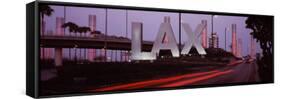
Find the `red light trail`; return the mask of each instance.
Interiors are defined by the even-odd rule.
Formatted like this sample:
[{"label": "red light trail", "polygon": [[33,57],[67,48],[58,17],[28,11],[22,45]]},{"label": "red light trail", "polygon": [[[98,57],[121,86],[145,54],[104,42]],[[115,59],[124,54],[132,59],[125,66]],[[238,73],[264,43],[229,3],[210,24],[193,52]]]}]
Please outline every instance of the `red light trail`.
[{"label": "red light trail", "polygon": [[195,83],[196,82],[197,82],[209,79],[215,77],[225,74],[232,72],[232,70],[228,70],[226,71],[222,71],[218,72],[208,75],[196,78],[193,79],[180,81],[175,83],[167,84],[159,86],[160,87],[176,87],[183,86]]},{"label": "red light trail", "polygon": [[[113,86],[106,87],[94,90],[89,90],[92,91],[104,91],[121,90],[137,89],[142,88],[154,86],[157,87],[173,87],[186,85],[190,84],[204,80],[219,76],[225,74],[232,72],[232,70],[222,71],[216,70],[212,70],[214,71],[203,72],[197,73],[187,74],[171,77],[159,79],[153,80],[142,81],[133,83],[126,84]],[[166,84],[167,83],[169,84]]]}]

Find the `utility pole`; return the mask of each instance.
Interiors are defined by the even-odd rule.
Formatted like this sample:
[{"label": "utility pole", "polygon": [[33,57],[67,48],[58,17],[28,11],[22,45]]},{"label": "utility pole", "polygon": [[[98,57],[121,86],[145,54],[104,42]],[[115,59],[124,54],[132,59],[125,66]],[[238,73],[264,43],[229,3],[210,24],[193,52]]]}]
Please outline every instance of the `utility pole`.
[{"label": "utility pole", "polygon": [[227,51],[226,46],[226,36],[227,28],[225,26],[225,51]]}]

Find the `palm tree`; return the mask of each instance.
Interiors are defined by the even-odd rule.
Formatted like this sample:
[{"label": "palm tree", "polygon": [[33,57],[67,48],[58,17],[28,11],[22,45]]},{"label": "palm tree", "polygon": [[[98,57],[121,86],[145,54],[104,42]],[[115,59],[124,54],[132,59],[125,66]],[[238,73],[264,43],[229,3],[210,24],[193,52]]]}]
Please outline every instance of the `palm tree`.
[{"label": "palm tree", "polygon": [[72,22],[66,22],[68,23],[64,23],[62,26],[62,28],[65,28],[70,27],[68,28],[70,33],[71,32],[77,33],[77,31],[79,27],[79,26]]},{"label": "palm tree", "polygon": [[[84,26],[81,27],[76,24],[72,22],[68,22],[64,24],[63,23],[62,28],[67,28],[68,26],[69,32],[78,33],[80,33],[80,37],[82,33],[92,32],[90,31],[92,30],[88,27],[82,27]],[[76,61],[76,57],[77,59],[76,52],[76,47],[78,46],[75,46],[75,63]],[[80,55],[79,55],[81,58],[81,49],[80,51]]]},{"label": "palm tree", "polygon": [[[41,26],[43,26],[44,18],[45,14],[47,16],[51,16],[54,11],[49,5],[41,5],[39,9],[41,19],[40,22]],[[45,56],[44,53],[45,51],[43,47],[43,51],[42,56],[44,57]],[[42,29],[41,27],[41,32],[43,32]],[[41,34],[44,35],[44,33]]]},{"label": "palm tree", "polygon": [[54,11],[49,5],[43,5],[41,6],[40,6],[39,10],[41,18],[41,20],[44,20],[44,15],[49,16],[51,16]]},{"label": "palm tree", "polygon": [[[43,26],[44,18],[45,14],[47,16],[51,16],[54,11],[49,5],[42,5],[42,7],[41,5],[39,9],[41,20],[41,26]],[[41,29],[42,31],[42,28]]]},{"label": "palm tree", "polygon": [[[74,32],[75,34],[78,27],[78,25],[76,25],[76,24],[72,22],[67,22],[69,23],[64,23],[62,26],[62,28],[67,28],[68,27],[69,32]],[[71,52],[69,48],[69,57],[71,61]]]}]

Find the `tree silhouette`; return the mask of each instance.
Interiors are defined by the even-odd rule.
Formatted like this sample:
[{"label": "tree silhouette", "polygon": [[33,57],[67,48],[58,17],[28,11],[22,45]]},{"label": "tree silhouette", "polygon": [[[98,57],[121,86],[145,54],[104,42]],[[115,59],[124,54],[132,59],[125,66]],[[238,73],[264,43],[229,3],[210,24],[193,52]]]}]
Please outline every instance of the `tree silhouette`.
[{"label": "tree silhouette", "polygon": [[91,32],[91,29],[88,27],[83,26],[81,27],[76,24],[72,22],[68,22],[64,24],[63,23],[62,28],[67,28],[68,26],[69,32],[78,33],[84,33]]},{"label": "tree silhouette", "polygon": [[269,16],[249,16],[247,20],[246,21],[246,28],[248,28],[252,30],[252,32],[250,33],[256,41],[260,43],[260,46],[262,50],[263,57],[259,58],[256,59],[258,60],[257,62],[259,66],[259,71],[262,81],[269,82],[273,81],[273,17]]},{"label": "tree silhouette", "polygon": [[92,31],[91,34],[101,34],[101,31]]},{"label": "tree silhouette", "polygon": [[259,43],[260,41],[260,45],[263,51],[264,56],[265,55],[269,55],[272,54],[273,40],[273,19],[272,17],[256,16],[250,16],[246,21],[247,26],[245,27],[254,30],[250,33]]},{"label": "tree silhouette", "polygon": [[44,15],[49,16],[50,16],[53,14],[51,13],[55,11],[48,5],[41,5],[39,9],[39,10],[42,20],[44,20]]},{"label": "tree silhouette", "polygon": [[64,23],[62,26],[62,28],[67,28],[68,26],[69,32],[77,33],[78,31],[79,26],[72,22],[66,22],[68,23]]},{"label": "tree silhouette", "polygon": [[[45,14],[47,16],[51,16],[54,11],[50,6],[46,5],[41,5],[39,9],[41,19],[40,23],[42,27],[43,26],[44,18]],[[45,51],[43,47],[43,51],[42,56],[44,57],[45,56],[44,53]],[[42,35],[44,35],[43,32]]]},{"label": "tree silhouette", "polygon": [[91,31],[92,30],[88,27],[79,27],[77,30],[77,32],[82,33],[86,33]]}]

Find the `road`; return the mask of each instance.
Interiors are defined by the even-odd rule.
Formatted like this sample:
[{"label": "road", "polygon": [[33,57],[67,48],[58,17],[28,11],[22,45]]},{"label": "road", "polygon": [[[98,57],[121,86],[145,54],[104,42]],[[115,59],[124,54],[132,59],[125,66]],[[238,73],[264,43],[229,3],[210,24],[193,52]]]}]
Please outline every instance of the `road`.
[{"label": "road", "polygon": [[232,71],[232,73],[227,74],[219,76],[219,77],[214,78],[198,83],[199,85],[202,84],[218,84],[233,83],[237,83],[252,82],[256,82],[260,81],[260,79],[258,75],[258,68],[256,63],[255,62],[249,63],[242,62],[244,63],[240,64],[239,64],[230,68]]},{"label": "road", "polygon": [[105,87],[97,89],[89,90],[87,91],[92,92],[106,91],[123,90],[137,89],[148,88],[162,88],[173,87],[186,86],[197,85],[218,84],[241,83],[250,83],[257,82],[260,80],[258,76],[258,68],[256,63],[255,62],[247,63],[243,61],[242,61],[234,63],[235,64],[231,63],[229,65],[219,69],[205,72],[200,72],[189,74],[180,75],[176,76],[163,78],[159,79],[148,80],[125,84],[110,86]]}]

